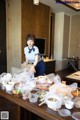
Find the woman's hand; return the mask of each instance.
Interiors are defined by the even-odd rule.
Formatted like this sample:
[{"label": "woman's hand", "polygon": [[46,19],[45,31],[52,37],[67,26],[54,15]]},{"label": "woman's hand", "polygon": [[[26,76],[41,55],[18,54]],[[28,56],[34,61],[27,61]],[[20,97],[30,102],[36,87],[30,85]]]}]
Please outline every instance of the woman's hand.
[{"label": "woman's hand", "polygon": [[33,64],[30,69],[30,71],[34,72],[35,73],[36,72],[35,67]]}]

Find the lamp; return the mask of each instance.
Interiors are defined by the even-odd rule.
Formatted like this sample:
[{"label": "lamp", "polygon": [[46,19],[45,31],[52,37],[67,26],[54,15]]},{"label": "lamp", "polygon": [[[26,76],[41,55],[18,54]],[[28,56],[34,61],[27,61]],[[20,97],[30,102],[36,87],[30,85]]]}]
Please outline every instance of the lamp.
[{"label": "lamp", "polygon": [[39,0],[33,0],[33,4],[35,5],[39,5]]}]

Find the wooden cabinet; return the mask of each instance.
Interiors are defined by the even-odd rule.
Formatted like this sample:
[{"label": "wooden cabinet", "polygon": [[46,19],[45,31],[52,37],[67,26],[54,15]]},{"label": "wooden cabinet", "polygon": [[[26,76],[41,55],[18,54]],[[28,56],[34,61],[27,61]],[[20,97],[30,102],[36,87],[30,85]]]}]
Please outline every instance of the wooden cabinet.
[{"label": "wooden cabinet", "polygon": [[46,69],[45,74],[55,73],[55,64],[56,60],[52,59],[44,59],[44,61],[46,65]]},{"label": "wooden cabinet", "polygon": [[[52,59],[44,59],[44,61],[46,65],[46,69],[45,74],[55,73],[55,64],[56,60]],[[24,62],[21,64],[21,68],[25,68],[26,66],[26,62]]]}]

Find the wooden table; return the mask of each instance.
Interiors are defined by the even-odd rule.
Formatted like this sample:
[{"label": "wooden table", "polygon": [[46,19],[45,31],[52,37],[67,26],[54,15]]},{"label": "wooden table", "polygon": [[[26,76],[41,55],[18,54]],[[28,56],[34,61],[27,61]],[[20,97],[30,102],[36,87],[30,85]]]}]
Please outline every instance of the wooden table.
[{"label": "wooden table", "polygon": [[[2,90],[0,90],[0,96],[1,96],[16,104],[21,107],[37,115],[46,120],[74,120],[70,117],[61,117],[58,113],[58,112],[52,110],[47,107],[47,105],[42,105],[40,108],[37,103],[35,104],[30,103],[28,100],[25,101],[20,98],[17,97],[13,95],[9,94]],[[80,111],[80,109],[73,108],[71,111],[72,113],[76,111]]]},{"label": "wooden table", "polygon": [[74,73],[69,75],[64,78],[65,81],[66,79],[67,84],[70,84],[74,82],[78,83],[78,87],[80,87],[80,71],[76,71],[78,72],[74,72]]}]

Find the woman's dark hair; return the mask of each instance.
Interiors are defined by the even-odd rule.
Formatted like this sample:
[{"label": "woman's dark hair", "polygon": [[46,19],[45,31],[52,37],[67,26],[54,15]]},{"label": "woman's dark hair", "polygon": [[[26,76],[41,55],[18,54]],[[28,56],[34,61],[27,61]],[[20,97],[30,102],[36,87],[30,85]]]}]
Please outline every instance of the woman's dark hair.
[{"label": "woman's dark hair", "polygon": [[35,36],[32,34],[33,35],[29,34],[28,34],[26,38],[26,41],[31,40],[35,42]]}]

